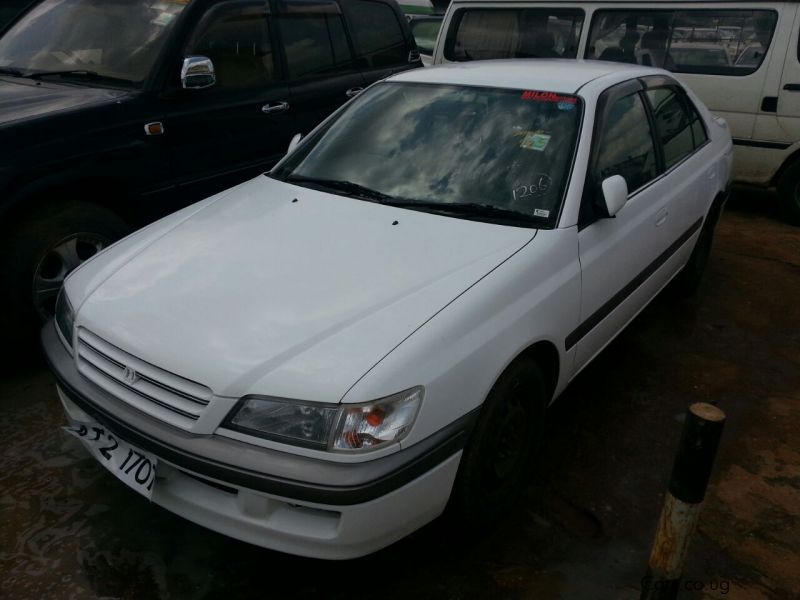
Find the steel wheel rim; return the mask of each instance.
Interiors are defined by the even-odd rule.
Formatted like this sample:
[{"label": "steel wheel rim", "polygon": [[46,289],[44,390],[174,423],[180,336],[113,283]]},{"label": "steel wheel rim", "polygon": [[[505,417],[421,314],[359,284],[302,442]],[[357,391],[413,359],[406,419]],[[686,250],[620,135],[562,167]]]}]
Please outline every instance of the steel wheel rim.
[{"label": "steel wheel rim", "polygon": [[109,239],[102,235],[91,233],[77,233],[66,237],[50,247],[38,263],[34,272],[32,287],[32,297],[34,306],[37,313],[43,321],[53,316],[56,297],[67,275],[81,264],[96,254],[110,243]]}]

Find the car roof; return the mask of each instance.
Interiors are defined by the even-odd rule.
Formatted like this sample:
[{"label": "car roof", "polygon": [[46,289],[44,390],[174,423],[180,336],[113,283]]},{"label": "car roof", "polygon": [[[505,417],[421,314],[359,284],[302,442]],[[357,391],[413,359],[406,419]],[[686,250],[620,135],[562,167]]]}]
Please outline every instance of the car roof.
[{"label": "car roof", "polygon": [[390,78],[390,81],[480,86],[513,89],[549,91],[566,94],[574,94],[587,83],[597,80],[607,79],[609,85],[621,81],[649,75],[669,75],[664,70],[628,64],[593,60],[555,59],[504,59],[453,63],[406,71]]}]

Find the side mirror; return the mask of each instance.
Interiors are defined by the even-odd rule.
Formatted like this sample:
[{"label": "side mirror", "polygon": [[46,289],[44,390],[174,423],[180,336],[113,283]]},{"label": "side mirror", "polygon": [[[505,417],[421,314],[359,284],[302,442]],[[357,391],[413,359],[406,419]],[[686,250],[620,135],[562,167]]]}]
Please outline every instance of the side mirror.
[{"label": "side mirror", "polygon": [[208,57],[202,56],[189,56],[184,58],[181,70],[181,84],[184,89],[202,89],[211,87],[215,85],[216,81],[215,69],[212,61]]},{"label": "side mirror", "polygon": [[626,180],[620,175],[614,175],[603,180],[601,187],[606,210],[609,217],[615,216],[623,207],[626,203],[628,198],[628,190]]},{"label": "side mirror", "polygon": [[301,133],[296,133],[293,137],[290,142],[288,147],[287,154],[291,154],[293,150],[297,147],[303,137]]}]

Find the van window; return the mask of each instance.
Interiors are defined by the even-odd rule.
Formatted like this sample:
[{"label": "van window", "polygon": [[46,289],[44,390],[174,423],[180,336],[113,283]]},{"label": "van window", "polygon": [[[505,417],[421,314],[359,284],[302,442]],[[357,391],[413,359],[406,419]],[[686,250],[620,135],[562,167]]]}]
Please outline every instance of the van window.
[{"label": "van window", "polygon": [[349,6],[349,19],[352,24],[351,31],[358,56],[366,61],[366,66],[375,67],[389,66],[406,63],[408,59],[403,33],[395,13],[389,5],[366,0],[354,0]]},{"label": "van window", "polygon": [[585,13],[579,9],[537,8],[508,8],[500,9],[480,8],[468,9],[456,11],[447,36],[444,55],[448,60],[455,61],[513,58],[575,58]]},{"label": "van window", "polygon": [[209,57],[214,64],[217,80],[217,86],[221,88],[240,88],[257,87],[273,79],[275,71],[273,54],[268,36],[267,21],[262,7],[254,6],[243,6],[231,3],[221,5],[213,11],[212,16],[186,50],[186,55],[200,55]]},{"label": "van window", "polygon": [[777,13],[769,10],[601,10],[596,12],[592,20],[586,58],[624,62],[664,68],[675,72],[726,75],[748,75],[759,68],[769,47],[777,19]]},{"label": "van window", "polygon": [[689,115],[681,97],[671,88],[657,88],[647,90],[646,95],[652,107],[658,136],[663,147],[665,164],[667,170],[693,152],[694,146],[693,137]]},{"label": "van window", "polygon": [[633,192],[655,178],[657,174],[657,165],[654,144],[646,111],[638,92],[616,100],[611,107],[599,138],[600,142],[597,148],[597,160],[594,172],[594,180],[598,185],[608,177],[619,174],[626,180],[629,191]]}]

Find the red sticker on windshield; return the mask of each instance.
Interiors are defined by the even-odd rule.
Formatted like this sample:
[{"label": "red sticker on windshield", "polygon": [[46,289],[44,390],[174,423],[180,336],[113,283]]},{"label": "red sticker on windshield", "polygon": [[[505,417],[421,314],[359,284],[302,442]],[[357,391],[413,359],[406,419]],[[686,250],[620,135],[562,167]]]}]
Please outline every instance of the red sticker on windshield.
[{"label": "red sticker on windshield", "polygon": [[521,99],[528,101],[547,102],[560,103],[575,104],[577,101],[577,97],[562,95],[552,92],[547,92],[527,90],[522,92]]}]

